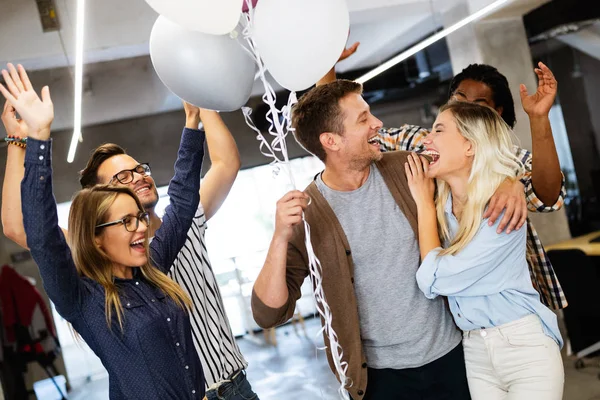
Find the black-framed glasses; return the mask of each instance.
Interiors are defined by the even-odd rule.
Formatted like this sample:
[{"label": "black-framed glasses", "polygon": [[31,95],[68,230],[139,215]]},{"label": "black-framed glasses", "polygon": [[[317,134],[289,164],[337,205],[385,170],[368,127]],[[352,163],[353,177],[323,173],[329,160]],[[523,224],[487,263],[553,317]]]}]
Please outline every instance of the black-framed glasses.
[{"label": "black-framed glasses", "polygon": [[142,176],[151,176],[151,171],[150,167],[148,163],[142,163],[131,169],[121,171],[114,175],[109,183],[114,183],[115,180],[122,184],[128,184],[134,181],[134,173],[138,173]]},{"label": "black-framed glasses", "polygon": [[135,232],[139,227],[139,222],[141,221],[148,227],[150,222],[149,218],[149,214],[146,212],[142,212],[135,216],[127,216],[119,220],[114,221],[96,225],[96,229],[110,226],[119,224],[123,224],[125,228],[128,232]]}]

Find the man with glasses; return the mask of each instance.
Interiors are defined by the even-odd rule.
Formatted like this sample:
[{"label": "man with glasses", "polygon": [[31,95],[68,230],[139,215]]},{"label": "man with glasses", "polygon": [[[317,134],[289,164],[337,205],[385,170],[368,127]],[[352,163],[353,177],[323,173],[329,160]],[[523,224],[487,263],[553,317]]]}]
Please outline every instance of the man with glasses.
[{"label": "man with glasses", "polygon": [[[236,343],[230,327],[216,278],[209,263],[204,238],[206,223],[218,210],[229,193],[240,167],[239,153],[234,139],[217,112],[200,109],[184,103],[186,118],[185,132],[197,130],[201,121],[204,126],[211,165],[203,180],[200,191],[200,205],[188,234],[188,238],[169,274],[189,295],[195,305],[190,312],[194,342],[205,374],[208,399],[225,399],[229,400],[258,399],[246,378],[245,371],[247,364]],[[80,185],[84,188],[100,184],[122,185],[131,188],[139,198],[147,214],[126,220],[114,221],[108,224],[124,223],[126,229],[132,229],[131,224],[139,224],[139,220],[148,221],[150,238],[162,223],[155,210],[159,197],[149,164],[139,162],[127,154],[124,149],[115,144],[105,144],[95,149],[86,166],[80,173]],[[24,149],[17,146],[9,146],[2,201],[2,222],[5,235],[26,249],[26,237],[23,227],[20,199],[20,183],[23,177]],[[6,105],[1,118],[8,134],[23,137],[27,136],[27,128],[22,121],[17,119],[14,110],[10,105]]]}]

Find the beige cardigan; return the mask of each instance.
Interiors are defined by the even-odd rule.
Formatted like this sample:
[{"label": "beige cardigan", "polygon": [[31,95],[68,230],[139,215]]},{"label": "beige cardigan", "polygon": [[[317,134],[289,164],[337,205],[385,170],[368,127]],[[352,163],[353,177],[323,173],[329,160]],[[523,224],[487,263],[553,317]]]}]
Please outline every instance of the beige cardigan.
[{"label": "beige cardigan", "polygon": [[[343,351],[343,360],[348,363],[347,375],[350,379],[346,387],[352,397],[356,400],[363,398],[367,384],[367,366],[361,339],[357,303],[354,288],[354,271],[351,250],[344,232],[334,212],[317,188],[313,181],[305,190],[312,200],[311,205],[306,209],[305,217],[311,228],[311,239],[315,253],[322,265],[323,290],[332,314],[332,324]],[[287,303],[279,309],[269,308],[253,292],[252,299],[252,309],[255,320],[261,327],[268,328],[283,324],[293,316],[296,302],[301,296],[301,285],[309,273],[305,242],[304,226],[300,224],[295,227],[293,235],[288,245],[286,278],[289,295]],[[404,165],[410,153],[402,151],[383,153],[383,158],[375,163],[382,175],[393,197],[411,225],[417,238],[417,209],[409,190]],[[330,369],[336,373],[329,348],[328,338],[324,335]],[[373,237],[373,241],[390,239]]]}]

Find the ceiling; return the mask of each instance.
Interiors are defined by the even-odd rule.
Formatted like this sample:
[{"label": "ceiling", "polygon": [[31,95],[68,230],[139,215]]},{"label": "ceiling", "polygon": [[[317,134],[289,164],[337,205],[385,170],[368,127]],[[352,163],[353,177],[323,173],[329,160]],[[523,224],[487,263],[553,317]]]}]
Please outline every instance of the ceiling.
[{"label": "ceiling", "polygon": [[[83,104],[83,125],[89,125],[169,111],[181,108],[180,100],[165,88],[154,73],[149,57],[149,39],[151,30],[157,15],[144,0],[87,0],[86,5],[85,64],[85,94]],[[43,33],[36,0],[0,0],[0,66],[8,62],[21,63],[30,70],[34,86],[50,84],[57,113],[55,129],[64,129],[72,126],[72,78],[69,67],[74,60],[75,37],[74,33],[76,0],[55,0],[61,27],[60,31]],[[339,64],[338,71],[343,72],[376,66],[441,27],[448,10],[460,3],[469,2],[474,10],[489,4],[494,0],[346,0],[350,11],[351,28],[349,42],[360,41],[361,45],[355,55]],[[503,12],[514,8],[521,14],[540,4],[541,0],[515,0]],[[253,95],[262,94],[261,85],[256,84]]]}]

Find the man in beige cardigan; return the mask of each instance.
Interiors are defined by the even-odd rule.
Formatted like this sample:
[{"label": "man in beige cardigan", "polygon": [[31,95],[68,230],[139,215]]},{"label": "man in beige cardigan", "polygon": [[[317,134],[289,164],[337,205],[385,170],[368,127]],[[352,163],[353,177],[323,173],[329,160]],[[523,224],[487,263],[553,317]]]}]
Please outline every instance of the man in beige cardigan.
[{"label": "man in beige cardigan", "polygon": [[[346,388],[354,400],[373,399],[469,399],[460,334],[442,298],[428,300],[418,291],[415,276],[420,261],[417,239],[417,211],[408,189],[404,168],[407,152],[398,151],[382,154],[377,137],[382,124],[371,112],[363,98],[361,85],[350,81],[339,80],[314,88],[302,97],[294,109],[292,119],[296,140],[308,151],[320,158],[325,164],[325,170],[303,191],[290,191],[277,204],[276,227],[264,266],[254,285],[252,304],[254,318],[261,327],[270,328],[286,322],[293,314],[303,281],[309,274],[303,227],[301,223],[302,212],[311,227],[311,238],[314,250],[323,267],[323,289],[333,317],[332,324],[343,350],[343,361],[348,363]],[[519,213],[510,225],[520,227],[526,215],[522,183],[516,182],[517,187],[497,196],[519,203]],[[325,336],[328,360],[334,372],[328,340]],[[497,206],[504,210],[506,201]]]}]

